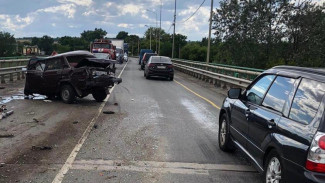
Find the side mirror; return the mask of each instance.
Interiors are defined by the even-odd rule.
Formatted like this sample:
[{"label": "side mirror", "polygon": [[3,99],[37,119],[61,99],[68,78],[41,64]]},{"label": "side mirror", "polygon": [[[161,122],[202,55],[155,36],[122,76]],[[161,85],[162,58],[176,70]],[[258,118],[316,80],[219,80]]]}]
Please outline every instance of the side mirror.
[{"label": "side mirror", "polygon": [[228,93],[228,97],[231,99],[239,99],[241,95],[242,89],[238,88],[233,88],[229,90]]}]

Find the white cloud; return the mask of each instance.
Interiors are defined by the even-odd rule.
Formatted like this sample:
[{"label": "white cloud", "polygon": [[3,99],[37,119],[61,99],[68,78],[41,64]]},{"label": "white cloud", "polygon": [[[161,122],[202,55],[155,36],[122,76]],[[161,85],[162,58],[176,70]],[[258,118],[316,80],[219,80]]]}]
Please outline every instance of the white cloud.
[{"label": "white cloud", "polygon": [[110,7],[111,7],[113,3],[112,2],[108,2],[104,5],[109,8]]},{"label": "white cloud", "polygon": [[68,4],[72,3],[79,6],[86,6],[88,7],[92,5],[93,1],[91,0],[57,0],[59,3]]},{"label": "white cloud", "polygon": [[45,8],[43,9],[39,9],[35,12],[37,13],[41,12],[50,13],[60,13],[68,17],[69,18],[74,18],[74,16],[76,12],[76,5],[72,4],[65,4],[63,5],[57,6]]},{"label": "white cloud", "polygon": [[30,15],[28,15],[25,17],[23,17],[23,18],[18,15],[10,15],[0,14],[0,24],[3,28],[8,29],[14,31],[21,29],[29,25],[33,22],[34,18]]},{"label": "white cloud", "polygon": [[56,27],[56,24],[54,23],[50,24],[53,26],[51,27]]}]

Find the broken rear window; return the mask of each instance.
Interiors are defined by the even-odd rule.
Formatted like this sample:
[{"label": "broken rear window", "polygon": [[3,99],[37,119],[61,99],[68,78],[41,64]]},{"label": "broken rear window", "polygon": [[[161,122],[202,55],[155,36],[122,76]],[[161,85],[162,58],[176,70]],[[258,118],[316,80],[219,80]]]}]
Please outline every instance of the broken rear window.
[{"label": "broken rear window", "polygon": [[71,67],[74,67],[78,65],[78,63],[79,63],[83,60],[87,58],[95,58],[95,56],[85,55],[78,55],[76,56],[70,56],[66,57]]}]

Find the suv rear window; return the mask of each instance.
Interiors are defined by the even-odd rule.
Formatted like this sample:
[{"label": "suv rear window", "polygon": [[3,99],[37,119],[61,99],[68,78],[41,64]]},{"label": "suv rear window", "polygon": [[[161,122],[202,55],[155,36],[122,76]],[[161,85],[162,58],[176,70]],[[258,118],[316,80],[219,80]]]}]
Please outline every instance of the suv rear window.
[{"label": "suv rear window", "polygon": [[79,55],[75,56],[67,56],[66,58],[68,61],[70,65],[70,66],[75,67],[77,64],[78,66],[78,63],[86,58],[96,58],[95,56],[85,55]]},{"label": "suv rear window", "polygon": [[325,89],[325,84],[323,83],[312,80],[306,79],[302,79],[302,80],[296,93],[294,98],[289,116],[289,118],[294,120],[305,124],[309,124],[314,118],[318,110],[320,104],[324,95]]}]

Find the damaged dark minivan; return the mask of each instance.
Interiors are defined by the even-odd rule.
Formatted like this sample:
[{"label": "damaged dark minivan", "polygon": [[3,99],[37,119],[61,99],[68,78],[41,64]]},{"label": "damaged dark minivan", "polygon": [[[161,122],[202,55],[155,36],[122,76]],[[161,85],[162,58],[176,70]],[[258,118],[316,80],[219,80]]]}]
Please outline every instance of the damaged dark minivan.
[{"label": "damaged dark minivan", "polygon": [[115,83],[120,84],[123,79],[115,77],[115,65],[116,61],[112,60],[102,59],[97,58],[89,52],[85,51],[73,51],[57,55],[43,58],[33,58],[29,60],[27,67],[26,81],[24,91],[24,95],[30,95],[34,93],[42,94],[52,98],[56,96],[60,97],[65,103],[72,103],[77,97],[82,98],[90,94],[93,96],[96,101],[100,102],[104,100],[109,92],[108,89],[114,86]]}]

